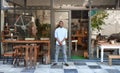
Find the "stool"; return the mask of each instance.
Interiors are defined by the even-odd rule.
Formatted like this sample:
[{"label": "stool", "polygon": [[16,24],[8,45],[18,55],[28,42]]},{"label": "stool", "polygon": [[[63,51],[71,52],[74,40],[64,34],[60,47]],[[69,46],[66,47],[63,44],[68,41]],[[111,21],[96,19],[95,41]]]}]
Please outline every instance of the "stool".
[{"label": "stool", "polygon": [[[30,44],[32,45],[25,44],[27,45],[23,45],[22,48],[25,48],[25,57],[26,67],[28,67],[30,65],[30,67],[35,67],[37,60],[37,48],[38,48],[40,47],[35,44]],[[30,61],[30,64],[29,63]]]},{"label": "stool", "polygon": [[108,56],[109,60],[109,64],[111,67],[112,63],[112,59],[120,59],[120,55],[110,55]]},{"label": "stool", "polygon": [[31,67],[33,67],[31,66],[35,67],[37,60],[37,51],[39,47],[39,46],[35,44],[31,44],[30,47],[31,45],[30,49],[29,56]]}]

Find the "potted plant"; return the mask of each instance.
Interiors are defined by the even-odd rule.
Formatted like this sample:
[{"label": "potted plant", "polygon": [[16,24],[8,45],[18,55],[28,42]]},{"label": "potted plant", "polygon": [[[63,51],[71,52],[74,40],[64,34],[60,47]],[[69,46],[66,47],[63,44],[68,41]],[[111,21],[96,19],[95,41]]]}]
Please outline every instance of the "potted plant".
[{"label": "potted plant", "polygon": [[41,40],[49,40],[50,36],[50,24],[49,24],[45,23],[47,24],[42,24],[40,30],[41,28],[41,38],[40,36]]},{"label": "potted plant", "polygon": [[39,19],[36,19],[37,32],[37,38],[40,38],[42,40],[49,40],[50,36],[50,24],[46,23],[40,24]]},{"label": "potted plant", "polygon": [[92,38],[96,39],[96,34],[97,36],[98,32],[100,32],[101,29],[102,31],[102,25],[106,25],[105,24],[104,20],[108,17],[109,14],[104,10],[98,10],[100,11],[96,11],[94,15],[92,16],[91,20],[92,34]]}]

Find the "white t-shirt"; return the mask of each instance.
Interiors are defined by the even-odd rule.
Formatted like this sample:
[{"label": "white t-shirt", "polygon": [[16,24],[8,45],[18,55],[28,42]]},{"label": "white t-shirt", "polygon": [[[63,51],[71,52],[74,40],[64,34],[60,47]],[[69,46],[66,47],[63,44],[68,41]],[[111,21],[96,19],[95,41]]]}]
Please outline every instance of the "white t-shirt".
[{"label": "white t-shirt", "polygon": [[[66,29],[62,27],[63,28],[59,27],[55,30],[55,38],[59,38],[57,39],[61,41],[65,38],[67,38],[67,29]],[[66,43],[66,41],[63,41],[62,45],[65,45]],[[56,44],[59,45],[58,41],[56,41]]]}]

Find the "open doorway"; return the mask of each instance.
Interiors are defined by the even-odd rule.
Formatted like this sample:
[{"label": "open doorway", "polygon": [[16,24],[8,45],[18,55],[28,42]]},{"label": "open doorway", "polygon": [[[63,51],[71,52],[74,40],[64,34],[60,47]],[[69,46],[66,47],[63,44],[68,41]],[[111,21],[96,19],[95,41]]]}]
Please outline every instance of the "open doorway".
[{"label": "open doorway", "polygon": [[72,44],[71,55],[71,59],[84,59],[88,58],[88,49],[87,51],[88,43],[88,22],[89,24],[88,19],[89,21],[88,16],[88,10],[72,10],[71,13],[71,38]]}]

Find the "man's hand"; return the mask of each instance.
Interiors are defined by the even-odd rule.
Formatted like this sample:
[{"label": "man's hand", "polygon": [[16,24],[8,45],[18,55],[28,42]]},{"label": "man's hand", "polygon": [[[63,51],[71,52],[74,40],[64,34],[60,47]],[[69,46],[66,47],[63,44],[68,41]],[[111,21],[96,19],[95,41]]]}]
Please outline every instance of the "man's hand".
[{"label": "man's hand", "polygon": [[61,47],[62,45],[62,40],[60,43]]},{"label": "man's hand", "polygon": [[59,45],[61,46],[62,45],[62,41],[59,41]]},{"label": "man's hand", "polygon": [[58,40],[58,38],[56,38],[56,42],[57,40],[60,46],[62,45],[62,41]]},{"label": "man's hand", "polygon": [[67,38],[65,38],[61,41],[57,39],[59,38],[56,38],[56,39],[61,47],[64,40],[65,41]]}]

